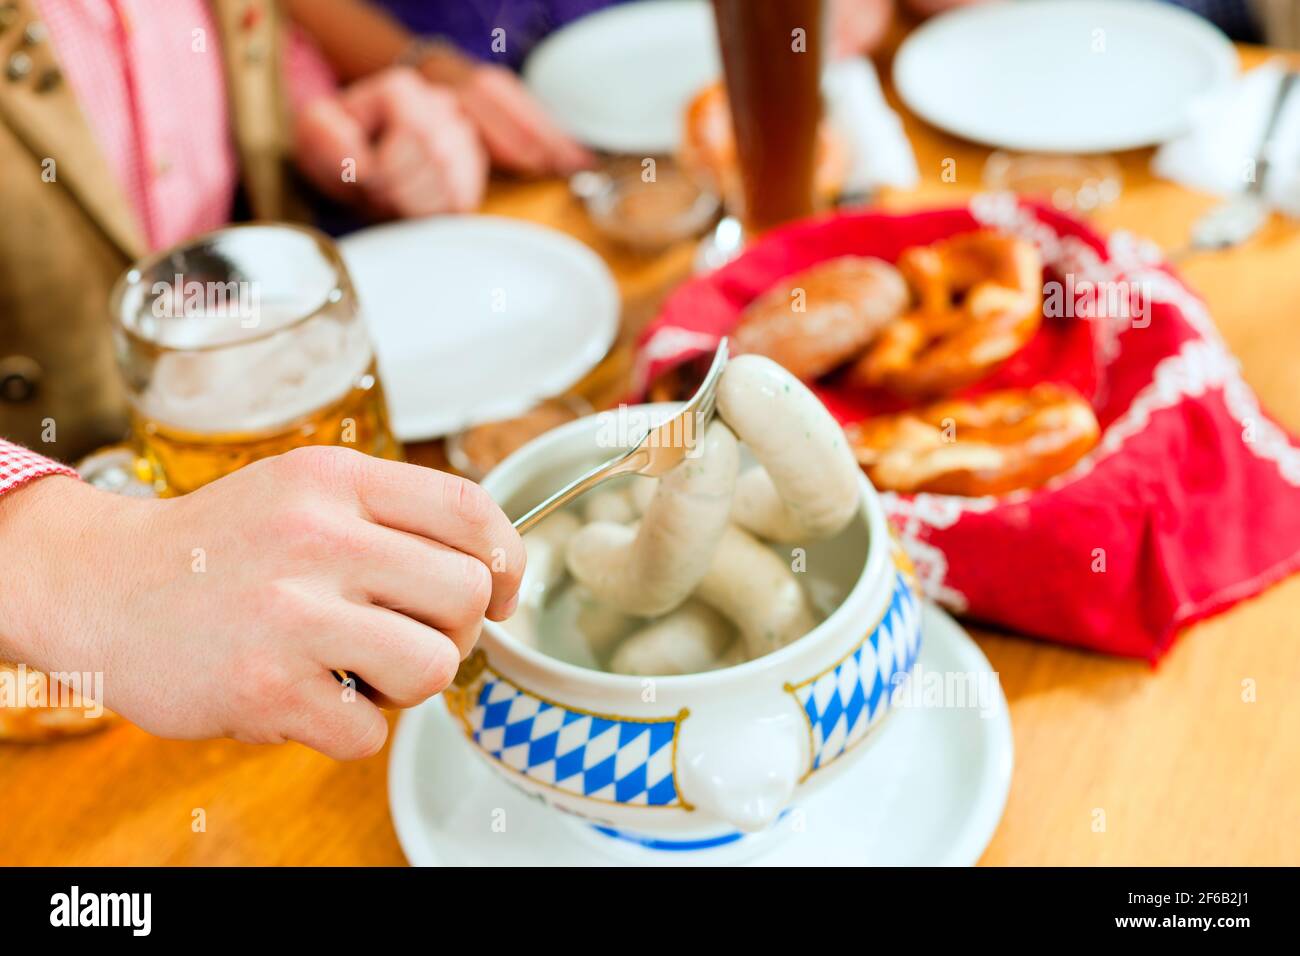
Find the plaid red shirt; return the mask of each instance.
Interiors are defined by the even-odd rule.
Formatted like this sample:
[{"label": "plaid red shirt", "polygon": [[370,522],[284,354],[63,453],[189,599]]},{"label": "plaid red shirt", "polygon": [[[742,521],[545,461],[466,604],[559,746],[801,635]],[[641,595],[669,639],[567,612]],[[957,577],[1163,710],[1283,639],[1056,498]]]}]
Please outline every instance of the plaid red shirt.
[{"label": "plaid red shirt", "polygon": [[[237,160],[231,136],[219,36],[207,3],[201,0],[37,0],[61,67],[101,148],[138,218],[151,248],[162,248],[227,223],[238,184]],[[290,24],[284,48],[283,74],[290,101],[295,107],[335,89],[333,73],[309,40]]]},{"label": "plaid red shirt", "polygon": [[74,469],[44,457],[16,444],[0,439],[0,496],[35,479],[52,474],[62,474],[76,477],[77,473]]}]

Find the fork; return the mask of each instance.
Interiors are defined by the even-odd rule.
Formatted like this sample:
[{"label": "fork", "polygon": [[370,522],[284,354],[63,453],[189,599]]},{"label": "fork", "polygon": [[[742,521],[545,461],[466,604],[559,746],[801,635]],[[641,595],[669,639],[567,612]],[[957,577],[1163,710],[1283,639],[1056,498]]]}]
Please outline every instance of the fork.
[{"label": "fork", "polygon": [[718,383],[728,358],[728,342],[724,337],[719,344],[702,384],[676,415],[649,429],[633,448],[595,467],[543,501],[512,523],[522,535],[558,508],[600,484],[614,477],[633,474],[650,477],[662,476],[684,460],[695,448],[714,415]]},{"label": "fork", "polygon": [[1242,244],[1259,232],[1269,218],[1270,208],[1264,197],[1264,189],[1269,172],[1269,154],[1284,107],[1300,75],[1288,70],[1282,77],[1274,96],[1254,161],[1255,173],[1244,192],[1213,207],[1193,224],[1189,244],[1169,256],[1170,260],[1177,261],[1195,252],[1225,250]]},{"label": "fork", "polygon": [[[728,358],[728,340],[724,337],[719,344],[707,374],[696,392],[675,415],[649,430],[633,448],[595,467],[543,501],[512,523],[522,535],[558,508],[605,481],[618,476],[633,474],[651,477],[660,477],[682,462],[693,450],[714,416],[718,383]],[[354,674],[336,668],[333,673],[342,684],[355,688],[360,684]]]}]

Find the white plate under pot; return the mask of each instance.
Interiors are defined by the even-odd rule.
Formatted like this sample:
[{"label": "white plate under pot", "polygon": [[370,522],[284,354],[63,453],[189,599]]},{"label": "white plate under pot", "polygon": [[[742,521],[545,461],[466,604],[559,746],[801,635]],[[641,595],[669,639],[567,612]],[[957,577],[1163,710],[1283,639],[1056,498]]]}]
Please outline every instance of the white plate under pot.
[{"label": "white plate under pot", "polygon": [[[752,865],[973,865],[993,836],[1005,806],[1013,763],[1013,743],[1007,702],[989,662],[971,638],[943,610],[924,605],[922,646],[911,704],[891,713],[863,758],[785,817],[757,854],[736,854]],[[600,834],[534,800],[510,785],[467,745],[460,729],[437,697],[401,717],[389,758],[389,801],[397,836],[410,863],[425,866],[458,865],[572,866],[713,864],[727,862],[726,848],[692,852],[646,850]],[[926,699],[926,675],[937,675],[941,681],[985,690],[960,701]]]}]

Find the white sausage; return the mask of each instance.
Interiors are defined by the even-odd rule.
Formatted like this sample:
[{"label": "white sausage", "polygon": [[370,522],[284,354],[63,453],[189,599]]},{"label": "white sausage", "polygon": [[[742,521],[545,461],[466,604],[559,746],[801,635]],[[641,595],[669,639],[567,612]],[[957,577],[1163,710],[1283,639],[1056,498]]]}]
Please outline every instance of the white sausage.
[{"label": "white sausage", "polygon": [[682,603],[709,569],[713,554],[728,522],[739,459],[737,439],[725,425],[714,421],[703,439],[698,457],[685,460],[662,477],[638,527],[596,521],[585,526],[569,542],[566,558],[571,575],[601,600],[628,614],[655,616],[666,613]]},{"label": "white sausage", "polygon": [[747,654],[744,640],[738,639],[732,642],[718,658],[715,665],[712,669],[718,670],[736,666],[747,661]]},{"label": "white sausage", "polygon": [[575,515],[566,511],[557,511],[538,524],[523,537],[527,560],[520,588],[520,604],[539,608],[543,606],[549,594],[564,577],[566,550],[571,539],[580,529],[581,523]]},{"label": "white sausage", "polygon": [[626,614],[598,600],[588,591],[576,584],[573,589],[579,607],[575,619],[575,628],[599,660],[607,660],[611,651],[641,620]]},{"label": "white sausage", "polygon": [[697,600],[689,600],[674,611],[636,632],[619,645],[611,659],[609,669],[616,673],[647,676],[664,676],[697,673],[718,667],[730,645],[737,643],[735,628],[717,611]]},{"label": "white sausage", "polygon": [[541,611],[548,599],[565,577],[565,554],[569,541],[582,525],[573,513],[559,511],[549,516],[525,535],[523,539],[526,555],[526,564],[520,587],[518,608],[510,619],[501,623],[505,630],[517,639],[531,647],[537,647],[537,627]]},{"label": "white sausage", "polygon": [[625,637],[645,622],[641,619],[626,615],[598,601],[582,586],[571,580],[550,598],[540,618],[538,649],[551,656],[569,663],[595,670],[602,669],[612,649]]},{"label": "white sausage", "polygon": [[731,359],[722,375],[717,396],[718,412],[751,451],[762,467],[747,470],[738,480],[732,516],[736,523],[761,537],[775,541],[793,543],[832,536],[849,524],[860,506],[859,467],[840,426],[806,385],[767,357],[750,354]]},{"label": "white sausage", "polygon": [[603,521],[625,524],[635,521],[640,512],[634,501],[631,486],[610,489],[598,489],[585,496],[583,510],[586,522]]},{"label": "white sausage", "polygon": [[638,516],[645,512],[653,498],[658,485],[658,478],[639,477],[630,485],[630,494],[632,502]]},{"label": "white sausage", "polygon": [[817,624],[805,594],[792,569],[771,550],[745,531],[729,525],[714,556],[713,564],[695,592],[695,596],[724,614],[739,628],[749,660],[756,658],[788,644],[809,632]]}]

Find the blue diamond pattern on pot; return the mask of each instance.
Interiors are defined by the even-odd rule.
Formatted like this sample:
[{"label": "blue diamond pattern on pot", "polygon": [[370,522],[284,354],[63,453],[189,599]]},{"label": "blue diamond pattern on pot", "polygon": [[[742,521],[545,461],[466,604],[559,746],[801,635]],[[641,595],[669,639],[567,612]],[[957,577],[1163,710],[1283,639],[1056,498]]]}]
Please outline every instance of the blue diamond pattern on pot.
[{"label": "blue diamond pattern on pot", "polygon": [[791,689],[808,719],[812,733],[812,771],[830,763],[863,737],[874,723],[887,711],[896,675],[910,672],[920,652],[920,620],[918,599],[902,573],[896,573],[894,591],[890,604],[878,625],[857,648],[832,669],[812,680]]},{"label": "blue diamond pattern on pot", "polygon": [[647,721],[622,720],[574,711],[538,698],[489,672],[468,718],[474,741],[493,759],[534,781],[579,796],[623,804],[657,806],[681,806],[674,777],[673,744],[678,717]]}]

